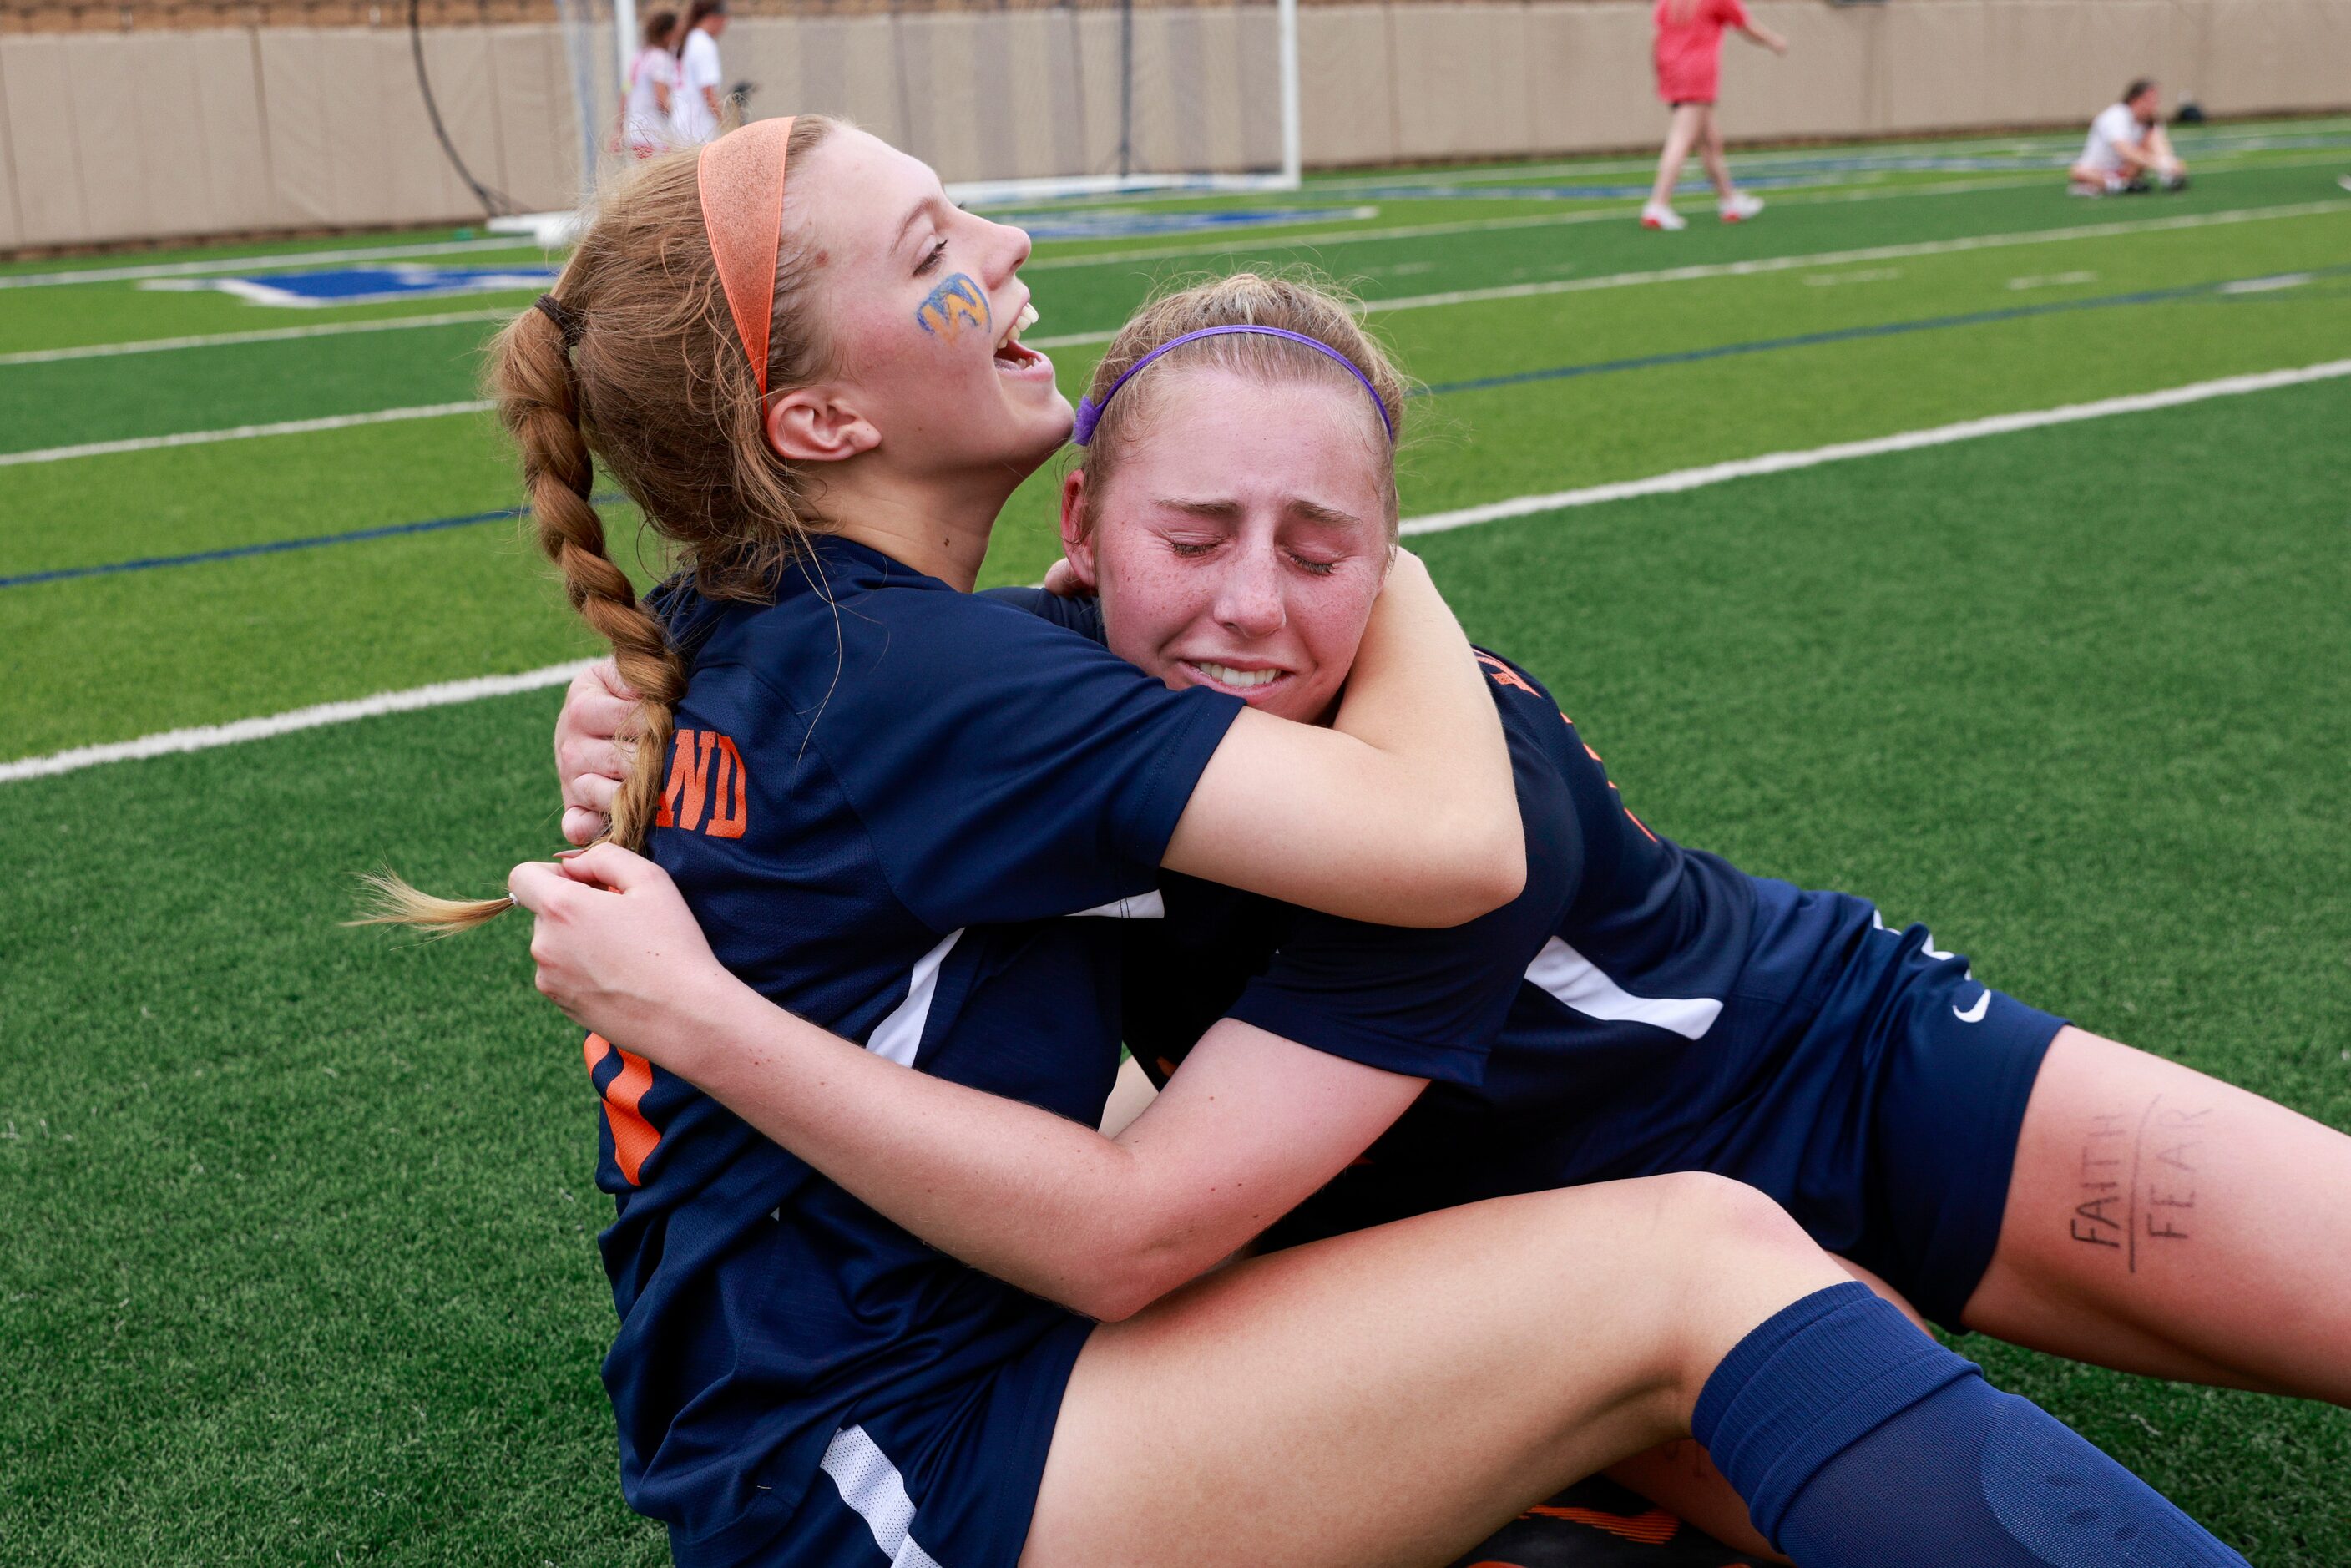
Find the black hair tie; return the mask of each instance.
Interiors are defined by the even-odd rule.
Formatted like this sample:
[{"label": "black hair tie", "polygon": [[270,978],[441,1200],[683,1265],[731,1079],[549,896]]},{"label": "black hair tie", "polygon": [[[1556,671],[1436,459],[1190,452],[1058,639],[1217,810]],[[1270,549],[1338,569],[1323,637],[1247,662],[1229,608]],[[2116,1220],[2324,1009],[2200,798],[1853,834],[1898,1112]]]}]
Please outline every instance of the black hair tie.
[{"label": "black hair tie", "polygon": [[558,326],[566,351],[576,349],[584,335],[585,323],[581,317],[549,294],[542,294],[534,302],[534,306]]}]

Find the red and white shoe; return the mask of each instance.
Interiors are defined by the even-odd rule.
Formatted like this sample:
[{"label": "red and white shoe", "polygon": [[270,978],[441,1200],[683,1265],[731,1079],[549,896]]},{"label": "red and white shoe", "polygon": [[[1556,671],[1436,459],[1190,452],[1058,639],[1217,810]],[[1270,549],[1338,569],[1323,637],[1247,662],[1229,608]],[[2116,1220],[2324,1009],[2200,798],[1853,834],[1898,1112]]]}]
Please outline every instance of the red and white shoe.
[{"label": "red and white shoe", "polygon": [[1765,204],[1761,198],[1742,191],[1734,191],[1732,194],[1719,204],[1719,211],[1721,221],[1728,224],[1742,222],[1760,214]]},{"label": "red and white shoe", "polygon": [[1645,204],[1640,216],[1641,226],[1646,229],[1672,232],[1687,229],[1687,221],[1667,205],[1652,202]]}]

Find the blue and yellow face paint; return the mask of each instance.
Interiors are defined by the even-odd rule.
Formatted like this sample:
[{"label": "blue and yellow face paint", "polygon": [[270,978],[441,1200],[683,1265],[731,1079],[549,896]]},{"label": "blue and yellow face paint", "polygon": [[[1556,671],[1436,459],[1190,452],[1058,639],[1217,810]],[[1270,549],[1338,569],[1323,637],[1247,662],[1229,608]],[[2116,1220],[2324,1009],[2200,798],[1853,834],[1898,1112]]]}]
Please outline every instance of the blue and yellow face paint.
[{"label": "blue and yellow face paint", "polygon": [[992,311],[983,289],[966,274],[956,273],[939,284],[923,301],[916,313],[916,320],[924,329],[952,343],[958,340],[965,330],[975,326],[992,336]]}]

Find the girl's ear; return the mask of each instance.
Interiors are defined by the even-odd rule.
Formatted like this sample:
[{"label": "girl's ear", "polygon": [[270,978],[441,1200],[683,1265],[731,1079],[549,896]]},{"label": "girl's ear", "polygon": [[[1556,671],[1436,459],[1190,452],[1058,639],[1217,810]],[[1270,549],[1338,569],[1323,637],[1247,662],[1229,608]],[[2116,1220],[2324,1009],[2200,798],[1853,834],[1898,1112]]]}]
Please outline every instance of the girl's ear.
[{"label": "girl's ear", "polygon": [[1098,592],[1092,528],[1088,527],[1086,472],[1081,465],[1071,471],[1062,481],[1061,496],[1061,536],[1065,555],[1081,587],[1088,593]]},{"label": "girl's ear", "polygon": [[858,411],[841,399],[837,390],[820,386],[788,391],[770,401],[764,418],[765,437],[771,450],[789,462],[839,462],[879,446],[882,438],[879,430]]}]

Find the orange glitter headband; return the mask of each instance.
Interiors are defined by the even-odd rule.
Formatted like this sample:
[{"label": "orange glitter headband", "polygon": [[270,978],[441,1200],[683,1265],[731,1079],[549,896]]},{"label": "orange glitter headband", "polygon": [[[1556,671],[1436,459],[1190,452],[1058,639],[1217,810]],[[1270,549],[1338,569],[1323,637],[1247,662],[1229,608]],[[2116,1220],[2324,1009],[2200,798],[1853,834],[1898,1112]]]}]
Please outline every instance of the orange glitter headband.
[{"label": "orange glitter headband", "polygon": [[752,121],[705,145],[697,158],[697,187],[706,233],[733,319],[764,400],[767,391],[769,337],[789,141],[795,116]]}]

